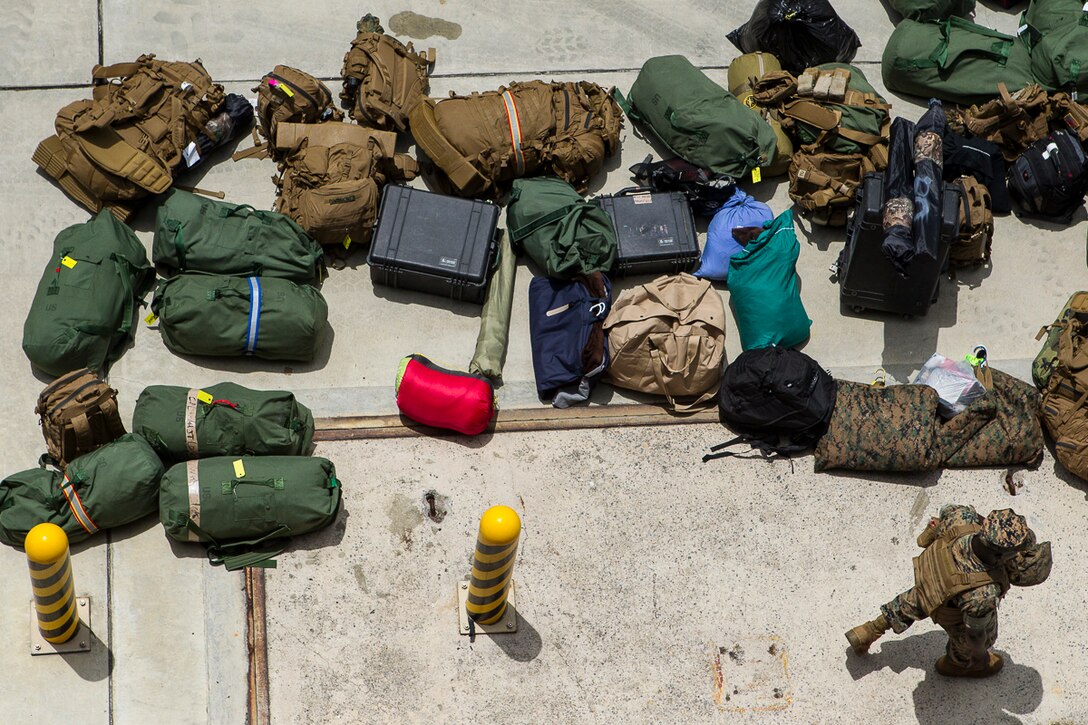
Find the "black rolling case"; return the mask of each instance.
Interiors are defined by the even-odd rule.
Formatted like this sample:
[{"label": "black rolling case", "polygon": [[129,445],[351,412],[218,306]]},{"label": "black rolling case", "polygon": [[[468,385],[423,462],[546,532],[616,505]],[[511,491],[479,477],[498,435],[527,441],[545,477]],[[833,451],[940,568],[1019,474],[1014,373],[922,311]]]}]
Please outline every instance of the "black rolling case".
[{"label": "black rolling case", "polygon": [[838,275],[841,301],[855,312],[871,310],[914,316],[925,315],[929,308],[938,298],[940,275],[945,268],[951,242],[958,233],[960,194],[956,186],[945,184],[942,209],[942,221],[937,260],[916,256],[910,264],[907,278],[900,277],[881,250],[884,235],[882,226],[883,174],[867,174],[856,195],[857,206],[849,226],[846,245],[838,261]]},{"label": "black rolling case", "polygon": [[483,303],[490,275],[497,254],[499,234],[498,223],[499,208],[492,203],[451,197],[401,185],[388,185],[384,190],[368,256],[371,278],[374,284],[419,291],[465,301]]},{"label": "black rolling case", "polygon": [[601,196],[593,200],[609,214],[616,228],[618,241],[617,258],[612,275],[618,277],[637,274],[671,274],[691,271],[700,258],[692,212],[686,197],[680,192],[652,193],[646,189],[632,187],[611,195]]}]

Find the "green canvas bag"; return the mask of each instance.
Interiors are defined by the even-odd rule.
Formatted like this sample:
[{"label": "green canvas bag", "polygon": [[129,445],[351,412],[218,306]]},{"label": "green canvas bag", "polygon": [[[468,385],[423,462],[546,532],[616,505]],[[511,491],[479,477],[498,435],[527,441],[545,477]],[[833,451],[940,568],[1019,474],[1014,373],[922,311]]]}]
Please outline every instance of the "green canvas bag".
[{"label": "green canvas bag", "polygon": [[276,566],[272,558],[284,550],[290,537],[325,528],[335,519],[341,501],[341,491],[332,462],[324,458],[293,456],[229,456],[192,460],[174,465],[163,475],[159,500],[160,517],[167,534],[176,541],[206,544],[212,564],[224,564],[228,570],[249,566]]},{"label": "green canvas bag", "polygon": [[24,324],[22,344],[23,350],[34,366],[55,377],[85,367],[103,372],[121,353],[134,334],[133,324],[135,312],[154,280],[154,271],[148,263],[145,250],[133,232],[105,210],[88,222],[66,228],[55,239],[52,254],[39,283]]},{"label": "green canvas bag", "polygon": [[0,481],[0,542],[22,549],[28,531],[39,523],[54,523],[65,531],[71,543],[82,541],[98,531],[126,524],[155,512],[158,508],[159,484],[164,472],[163,464],[151,446],[139,435],[130,433],[70,462],[64,472],[41,467],[16,473]]},{"label": "green canvas bag", "polygon": [[774,163],[777,144],[775,133],[758,112],[748,107],[694,66],[683,55],[653,57],[644,63],[626,99],[617,91],[615,95],[621,107],[633,121],[644,123],[674,154],[695,165],[738,178],[745,176],[752,169]]},{"label": "green canvas bag", "polygon": [[952,17],[945,21],[933,22],[900,21],[890,35],[882,57],[882,75],[885,87],[894,92],[929,98],[933,97],[959,104],[982,103],[997,97],[997,83],[1004,82],[1009,92],[1014,92],[1033,82],[1029,50],[1023,41],[958,17]]},{"label": "green canvas bag", "polygon": [[954,15],[969,18],[975,13],[976,0],[890,0],[890,6],[904,17],[917,21],[944,20]]},{"label": "green canvas bag", "polygon": [[229,275],[254,275],[287,279],[300,284],[319,285],[324,275],[323,252],[321,246],[290,218],[275,212],[256,210],[248,205],[236,205],[205,198],[174,188],[167,195],[157,212],[152,251],[153,261],[167,277],[187,270]]},{"label": "green canvas bag", "polygon": [[234,277],[196,273],[189,273],[160,281],[151,304],[152,312],[157,316],[163,341],[172,352],[185,355],[235,356],[252,355],[261,359],[311,361],[324,340],[327,318],[327,305],[320,292],[314,287],[276,278]]},{"label": "green canvas bag", "polygon": [[1065,27],[1049,31],[1034,44],[1031,53],[1031,70],[1038,83],[1049,90],[1069,90],[1088,91],[1088,25],[1072,23]]},{"label": "green canvas bag", "polygon": [[485,376],[495,381],[501,380],[502,371],[506,360],[517,266],[514,253],[508,235],[500,235],[497,265],[490,281],[481,313],[481,319],[475,351],[468,368],[469,373]]},{"label": "green canvas bag", "polygon": [[174,461],[225,455],[307,455],[312,443],[314,423],[310,410],[296,400],[291,392],[253,390],[234,383],[224,382],[200,389],[177,386],[155,385],[146,387],[137,399],[132,420],[133,431],[142,434],[165,460]]},{"label": "green canvas bag", "polygon": [[1063,29],[1075,24],[1082,26],[1088,26],[1088,10],[1084,6],[1084,0],[1033,0],[1021,17],[1020,26],[1026,25],[1032,30],[1032,34],[1037,37],[1044,35],[1053,31]]},{"label": "green canvas bag", "polygon": [[607,213],[597,205],[587,201],[568,183],[556,177],[520,178],[514,181],[506,212],[508,235],[515,251],[525,253],[551,277],[569,279],[575,275],[611,271],[617,252],[617,237],[613,222]]}]

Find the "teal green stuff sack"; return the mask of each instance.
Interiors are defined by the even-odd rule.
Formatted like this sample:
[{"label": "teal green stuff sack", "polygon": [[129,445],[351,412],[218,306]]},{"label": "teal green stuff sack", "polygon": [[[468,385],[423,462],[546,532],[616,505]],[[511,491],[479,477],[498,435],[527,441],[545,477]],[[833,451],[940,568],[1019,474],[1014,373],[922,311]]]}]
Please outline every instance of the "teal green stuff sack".
[{"label": "teal green stuff sack", "polygon": [[335,519],[341,501],[341,490],[332,462],[321,457],[273,456],[235,457],[229,456],[186,461],[172,466],[162,478],[159,502],[160,517],[167,534],[176,541],[205,543],[214,564],[224,563],[228,570],[249,566],[275,566],[271,559],[284,549],[290,537],[325,528]]},{"label": "teal green stuff sack", "polygon": [[58,376],[85,367],[103,372],[119,357],[134,334],[133,323],[138,306],[154,281],[154,272],[148,263],[145,250],[131,230],[115,218],[107,209],[88,222],[66,228],[56,238],[51,256],[33,298],[24,324],[22,348],[34,366],[51,375]]},{"label": "teal green stuff sack", "polygon": [[141,436],[130,433],[70,462],[64,472],[42,468],[30,469],[7,477],[0,484],[0,542],[22,549],[28,531],[39,523],[52,523],[61,527],[72,543],[82,541],[98,531],[124,525],[155,512],[158,508],[159,484],[164,472],[163,464],[153,449]]},{"label": "teal green stuff sack", "polygon": [[800,298],[800,281],[796,273],[796,264],[800,249],[794,228],[792,210],[787,210],[766,225],[762,233],[742,250],[731,257],[728,279],[730,301],[740,334],[743,351],[773,345],[788,347],[796,346],[808,338],[811,324]]},{"label": "teal green stuff sack", "polygon": [[976,0],[890,0],[889,3],[893,9],[900,13],[903,17],[917,21],[944,20],[952,16],[970,17],[975,13]]},{"label": "teal green stuff sack", "polygon": [[929,98],[933,97],[959,104],[984,103],[998,96],[997,83],[1004,82],[1009,92],[1014,92],[1033,82],[1030,54],[1025,43],[1018,39],[978,25],[958,17],[941,22],[901,21],[891,33],[882,56],[882,75],[885,86],[895,92]]},{"label": "teal green stuff sack", "polygon": [[674,154],[695,165],[738,178],[745,176],[751,169],[768,165],[774,161],[777,144],[775,133],[759,113],[748,107],[694,66],[683,55],[653,57],[644,63],[626,99],[616,92],[617,101],[632,120],[646,125]]},{"label": "teal green stuff sack", "polygon": [[287,279],[300,284],[320,285],[324,274],[322,247],[294,221],[285,215],[268,211],[258,211],[247,205],[236,205],[204,198],[173,188],[158,209],[152,251],[153,260],[169,277],[180,272],[195,271],[227,275],[254,275]]},{"label": "teal green stuff sack", "polygon": [[236,277],[189,273],[160,282],[150,307],[159,319],[159,328],[164,342],[174,353],[190,355],[229,356],[252,355],[262,359],[311,361],[324,340],[327,317],[327,305],[320,292],[314,287],[276,278]]},{"label": "teal green stuff sack", "polygon": [[254,390],[229,382],[223,382],[200,389],[161,385],[147,386],[137,399],[132,420],[132,430],[144,436],[165,460],[175,461],[204,457],[251,454],[260,455],[306,455],[311,447],[315,423],[310,410],[296,400],[291,392]]},{"label": "teal green stuff sack", "polygon": [[617,255],[617,235],[609,214],[595,204],[588,202],[567,182],[555,177],[515,179],[507,207],[506,218],[510,241],[516,251],[525,253],[544,270],[548,277],[569,279],[575,275],[610,271]]}]

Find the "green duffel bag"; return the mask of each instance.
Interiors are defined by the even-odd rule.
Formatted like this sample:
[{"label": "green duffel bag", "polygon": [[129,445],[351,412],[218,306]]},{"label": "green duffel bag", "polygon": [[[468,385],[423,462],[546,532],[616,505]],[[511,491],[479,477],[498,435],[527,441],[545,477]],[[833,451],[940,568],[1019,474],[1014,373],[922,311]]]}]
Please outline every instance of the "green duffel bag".
[{"label": "green duffel bag", "polygon": [[1032,29],[1032,35],[1039,37],[1056,30],[1067,28],[1073,25],[1088,26],[1088,11],[1085,7],[1084,0],[1032,0],[1021,18],[1021,27],[1026,26]]},{"label": "green duffel bag", "polygon": [[1014,92],[1033,82],[1030,54],[1024,41],[957,17],[952,17],[942,22],[919,22],[904,19],[892,30],[882,57],[882,75],[885,86],[891,91],[966,105],[985,102],[999,96],[998,83],[1004,82],[1009,92]]},{"label": "green duffel bag", "polygon": [[235,205],[201,197],[175,188],[170,191],[158,209],[152,249],[153,261],[166,276],[192,271],[229,275],[254,275],[287,279],[300,284],[320,285],[324,275],[323,252],[321,246],[292,219],[276,212],[256,210],[248,205]]},{"label": "green duffel bag", "polygon": [[748,107],[694,66],[683,55],[653,57],[644,63],[626,99],[617,91],[615,95],[620,105],[633,121],[644,123],[674,154],[695,165],[738,178],[745,176],[751,169],[767,166],[775,161],[777,139],[773,130],[758,112]]},{"label": "green duffel bag", "polygon": [[134,334],[133,324],[136,310],[154,281],[154,271],[148,262],[145,250],[133,232],[106,210],[88,222],[66,228],[55,239],[52,254],[33,297],[23,330],[22,348],[34,366],[55,377],[86,367],[103,372],[119,357]]},{"label": "green duffel bag", "polygon": [[157,317],[163,341],[172,352],[185,355],[232,356],[251,355],[262,359],[311,361],[323,341],[327,320],[327,305],[320,292],[314,287],[276,278],[234,277],[194,273],[188,273],[160,281],[151,304],[152,311]]},{"label": "green duffel bag", "polygon": [[1031,68],[1037,83],[1049,90],[1069,90],[1088,91],[1088,26],[1074,23],[1064,28],[1050,31],[1035,44],[1031,52]]},{"label": "green duffel bag", "polygon": [[64,472],[41,467],[16,473],[0,481],[0,542],[21,548],[30,529],[40,523],[54,523],[65,531],[71,543],[82,541],[98,531],[124,525],[155,512],[158,507],[160,481],[164,472],[163,464],[151,446],[138,434],[130,433],[70,462]]},{"label": "green duffel bag", "polygon": [[276,566],[272,558],[284,550],[290,537],[325,528],[335,519],[341,501],[341,491],[332,462],[320,457],[274,456],[236,457],[229,456],[186,461],[172,466],[162,478],[159,500],[160,517],[167,534],[176,541],[206,544],[212,564],[224,564],[228,570],[249,566]]},{"label": "green duffel bag", "polygon": [[919,21],[944,20],[952,16],[958,16],[966,18],[972,17],[975,11],[976,0],[888,0],[891,7],[905,18]]},{"label": "green duffel bag", "polygon": [[291,392],[253,390],[234,383],[224,382],[200,389],[177,386],[155,385],[146,387],[137,399],[132,420],[132,430],[144,436],[164,460],[177,461],[195,458],[231,455],[305,455],[309,453],[314,431],[313,416],[308,408],[297,401]]},{"label": "green duffel bag", "polygon": [[515,251],[525,253],[544,270],[548,277],[568,279],[576,275],[610,271],[617,253],[617,237],[613,222],[607,213],[597,205],[587,201],[568,183],[556,177],[520,178],[514,181],[506,213],[509,238]]}]

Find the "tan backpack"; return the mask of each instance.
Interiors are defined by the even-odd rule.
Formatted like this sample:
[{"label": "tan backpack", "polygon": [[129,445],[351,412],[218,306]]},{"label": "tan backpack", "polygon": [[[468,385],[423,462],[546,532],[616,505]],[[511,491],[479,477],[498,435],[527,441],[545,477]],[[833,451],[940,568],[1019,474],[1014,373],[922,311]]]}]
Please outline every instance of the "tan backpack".
[{"label": "tan backpack", "polygon": [[498,90],[441,100],[427,99],[414,107],[409,116],[413,136],[419,146],[444,174],[454,194],[467,197],[496,196],[515,178],[553,173],[584,193],[590,178],[599,171],[605,158],[618,151],[622,117],[618,105],[606,89],[590,82],[552,83],[531,81],[515,82]]},{"label": "tan backpack", "polygon": [[118,411],[116,393],[90,369],[85,368],[62,376],[42,390],[34,412],[39,416],[49,455],[62,470],[70,461],[120,437],[126,433]]},{"label": "tan backpack", "polygon": [[[343,113],[335,107],[331,91],[319,80],[306,72],[284,65],[276,65],[272,71],[264,76],[260,84],[251,91],[257,94],[256,113],[257,126],[254,131],[254,147],[233,154],[234,160],[255,156],[271,155],[279,159],[278,149],[268,141],[275,141],[278,123],[291,123],[312,124],[329,121],[343,121]],[[258,129],[267,141],[261,142],[257,135]]]},{"label": "tan backpack", "polygon": [[73,102],[59,110],[55,123],[56,134],[41,142],[31,158],[78,203],[95,213],[107,206],[122,222],[132,213],[133,203],[151,194],[161,194],[171,187],[174,174],[199,161],[196,140],[225,98],[222,86],[215,84],[200,63],[161,61],[146,53],[134,62],[95,67],[92,73],[94,84],[92,99]]},{"label": "tan backpack", "polygon": [[1043,391],[1042,406],[1042,415],[1044,423],[1054,441],[1055,456],[1064,467],[1081,478],[1088,479],[1088,410],[1085,406],[1088,394],[1088,326],[1075,316],[1071,316],[1060,324],[1061,330],[1058,340],[1057,361]]},{"label": "tan backpack", "polygon": [[1051,114],[1053,119],[1064,123],[1068,130],[1076,136],[1082,144],[1088,142],[1088,108],[1074,100],[1068,93],[1060,92],[1051,95]]},{"label": "tan backpack", "polygon": [[855,207],[855,194],[866,174],[877,170],[868,157],[858,154],[841,154],[821,153],[813,154],[795,153],[789,168],[789,196],[814,223],[830,226],[845,226],[850,212]]},{"label": "tan backpack", "polygon": [[1006,161],[1013,161],[1034,142],[1048,136],[1051,113],[1051,105],[1046,91],[1039,84],[1031,84],[1011,94],[1004,83],[998,83],[999,97],[984,104],[971,106],[965,109],[951,109],[949,116],[949,125],[958,132],[968,135],[980,137],[999,146]]},{"label": "tan backpack", "polygon": [[402,131],[406,129],[408,114],[414,106],[426,96],[429,87],[428,73],[435,63],[435,50],[430,47],[426,53],[416,53],[411,43],[406,45],[386,34],[375,15],[367,14],[357,24],[358,33],[345,57],[341,74],[343,78],[343,89],[340,95],[342,105],[359,124],[381,129]]},{"label": "tan backpack", "polygon": [[274,210],[292,218],[322,245],[339,245],[347,249],[354,243],[366,243],[376,220],[380,188],[389,180],[409,180],[417,175],[417,167],[411,158],[395,153],[396,136],[393,132],[370,129],[346,123],[301,124],[280,122],[277,129],[276,148],[283,156],[276,181],[279,191]]},{"label": "tan backpack", "polygon": [[972,176],[965,175],[960,177],[954,182],[961,191],[959,234],[950,246],[949,261],[953,267],[975,267],[989,262],[994,229],[990,191],[986,186],[980,183]]},{"label": "tan backpack", "polygon": [[[658,278],[651,282],[627,290],[616,299],[604,323],[611,359],[607,372],[608,378],[616,386],[650,394],[666,396],[670,410],[684,412],[706,407],[718,392],[725,355],[725,311],[721,297],[708,281],[682,273]],[[677,403],[680,398],[689,399],[688,403]]]}]

